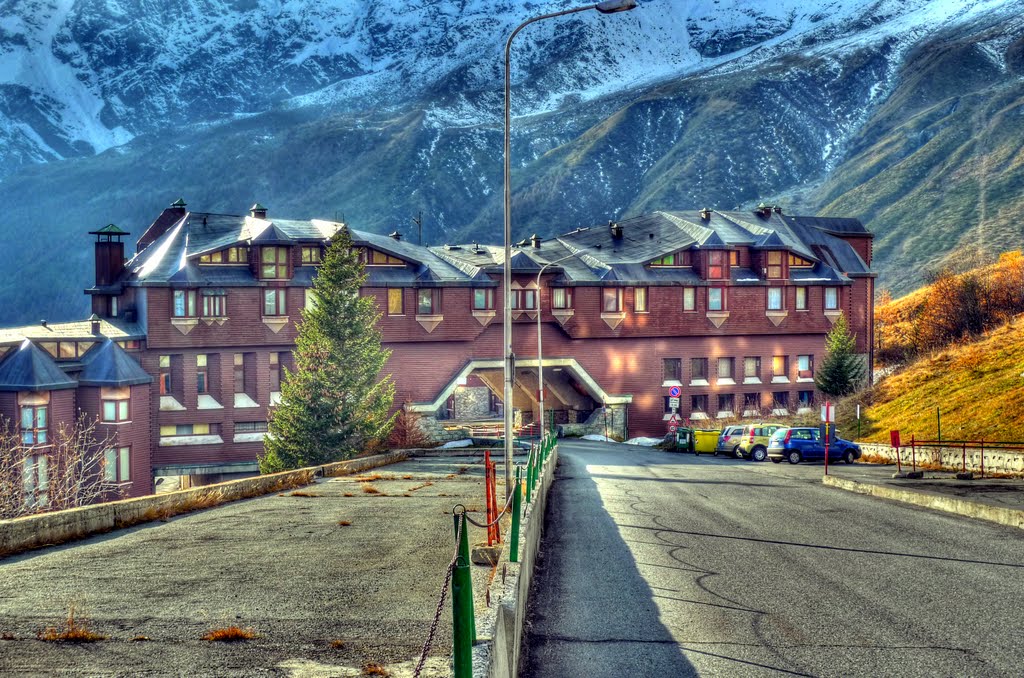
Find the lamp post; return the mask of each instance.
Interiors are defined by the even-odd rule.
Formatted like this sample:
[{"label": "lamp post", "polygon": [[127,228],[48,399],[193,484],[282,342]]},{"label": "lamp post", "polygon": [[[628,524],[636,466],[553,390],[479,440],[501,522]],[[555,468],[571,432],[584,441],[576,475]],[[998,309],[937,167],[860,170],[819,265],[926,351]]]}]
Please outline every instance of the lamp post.
[{"label": "lamp post", "polygon": [[514,373],[514,358],[512,344],[511,290],[511,210],[510,165],[510,52],[513,39],[526,26],[542,20],[579,12],[595,10],[605,15],[634,9],[637,5],[636,0],[606,0],[606,1],[533,17],[522,23],[513,30],[506,42],[504,54],[504,144],[503,148],[504,164],[504,248],[503,303],[504,399],[504,443],[506,496],[510,495],[513,488],[512,408]]},{"label": "lamp post", "polygon": [[570,254],[556,260],[544,264],[539,271],[537,275],[537,302],[538,306],[537,313],[537,349],[538,371],[538,387],[540,414],[540,438],[543,440],[545,432],[544,405],[544,401],[545,397],[543,379],[542,334],[542,320],[541,289],[540,285],[541,277],[545,270],[549,267],[571,258],[576,255]]}]

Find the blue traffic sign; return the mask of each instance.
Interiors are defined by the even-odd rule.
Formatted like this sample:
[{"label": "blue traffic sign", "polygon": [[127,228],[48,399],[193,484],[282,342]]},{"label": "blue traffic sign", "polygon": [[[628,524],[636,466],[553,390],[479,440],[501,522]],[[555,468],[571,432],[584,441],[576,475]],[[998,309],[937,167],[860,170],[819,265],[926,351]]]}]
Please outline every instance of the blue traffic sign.
[{"label": "blue traffic sign", "polygon": [[672,397],[679,397],[681,393],[681,390],[679,386],[672,386],[669,390],[669,395]]}]

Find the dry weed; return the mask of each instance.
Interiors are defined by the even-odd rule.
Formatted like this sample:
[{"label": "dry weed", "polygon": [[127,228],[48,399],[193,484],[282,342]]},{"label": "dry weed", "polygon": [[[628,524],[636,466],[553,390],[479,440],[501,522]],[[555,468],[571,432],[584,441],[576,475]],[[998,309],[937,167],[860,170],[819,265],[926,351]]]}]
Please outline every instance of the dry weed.
[{"label": "dry weed", "polygon": [[339,520],[337,524],[343,527],[347,526],[351,526],[352,524],[350,521],[346,520]]},{"label": "dry weed", "polygon": [[368,494],[381,494],[381,492],[378,488],[371,484],[364,484],[362,487],[362,492]]},{"label": "dry weed", "polygon": [[351,497],[356,496],[352,493],[344,493],[343,496],[346,497]]},{"label": "dry weed", "polygon": [[290,496],[295,497],[319,497],[323,495],[313,492],[299,491],[295,491],[290,494]]},{"label": "dry weed", "polygon": [[234,642],[256,638],[257,634],[250,628],[243,628],[234,625],[225,627],[213,629],[203,636],[203,640],[214,642]]},{"label": "dry weed", "polygon": [[144,635],[138,635],[131,639],[134,642],[151,641],[151,638],[148,637]]},{"label": "dry weed", "polygon": [[63,627],[57,626],[51,626],[44,629],[37,634],[38,639],[49,642],[62,641],[75,642],[92,642],[104,640],[108,637],[97,633],[88,628],[88,619],[81,614],[76,620],[75,611],[75,605],[71,604],[69,608],[68,615]]},{"label": "dry weed", "polygon": [[356,482],[370,482],[386,478],[382,474],[376,473],[368,475],[355,478]]},{"label": "dry weed", "polygon": [[363,668],[363,675],[370,676],[381,676],[386,678],[392,675],[391,673],[381,665],[374,663],[366,663]]},{"label": "dry weed", "polygon": [[402,479],[407,480],[409,480],[413,478],[414,477],[410,474],[407,474],[402,476]]},{"label": "dry weed", "polygon": [[335,649],[342,649],[345,645],[345,641],[340,639],[337,639],[330,641],[329,646]]}]

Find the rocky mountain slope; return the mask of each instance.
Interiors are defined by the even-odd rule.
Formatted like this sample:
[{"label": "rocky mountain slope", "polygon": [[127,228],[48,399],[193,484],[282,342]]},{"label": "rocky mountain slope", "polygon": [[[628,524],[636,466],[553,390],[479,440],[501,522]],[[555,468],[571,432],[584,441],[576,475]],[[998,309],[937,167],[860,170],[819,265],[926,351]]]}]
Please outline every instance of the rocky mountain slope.
[{"label": "rocky mountain slope", "polygon": [[[257,199],[279,216],[341,216],[361,228],[413,231],[409,218],[422,210],[426,241],[497,240],[500,232],[501,54],[505,35],[528,15],[572,6],[563,0],[534,3],[473,0],[378,2],[361,7],[348,3],[152,0],[143,12],[126,0],[0,0],[0,229],[9,245],[0,250],[0,323],[81,314],[92,268],[87,230],[112,221],[136,233],[179,194],[198,208],[239,213]],[[1022,0],[833,0],[806,8],[798,2],[648,0],[633,12],[606,17],[590,12],[532,25],[516,42],[514,65],[514,226],[517,236],[564,230],[661,207],[704,206],[730,208],[764,199],[781,202],[787,209],[859,216],[875,231],[882,286],[904,289],[959,244],[997,250],[1021,235],[1020,115]]]}]

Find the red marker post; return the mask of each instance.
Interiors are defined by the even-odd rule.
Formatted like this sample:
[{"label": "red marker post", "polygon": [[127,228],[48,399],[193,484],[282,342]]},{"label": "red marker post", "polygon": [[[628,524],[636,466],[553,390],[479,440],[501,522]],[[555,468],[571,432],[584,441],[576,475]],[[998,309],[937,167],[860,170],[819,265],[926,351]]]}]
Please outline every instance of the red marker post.
[{"label": "red marker post", "polygon": [[826,401],[825,408],[825,475],[828,476],[829,446],[829,429],[831,405],[829,401]]}]

